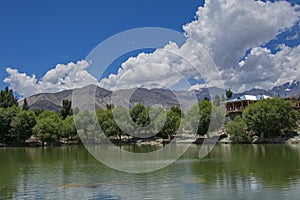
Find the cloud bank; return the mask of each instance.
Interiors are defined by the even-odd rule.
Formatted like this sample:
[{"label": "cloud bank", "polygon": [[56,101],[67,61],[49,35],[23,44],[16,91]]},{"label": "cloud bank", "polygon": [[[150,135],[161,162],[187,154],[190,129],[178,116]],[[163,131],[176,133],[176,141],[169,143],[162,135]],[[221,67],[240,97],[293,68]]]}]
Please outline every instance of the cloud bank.
[{"label": "cloud bank", "polygon": [[97,80],[85,70],[89,64],[86,60],[82,60],[75,63],[71,62],[67,64],[57,64],[54,69],[49,70],[42,78],[38,80],[34,74],[30,76],[25,73],[20,73],[17,69],[7,68],[6,71],[9,75],[8,77],[4,79],[4,82],[10,85],[11,88],[23,97],[27,97],[38,93],[51,92],[56,92],[77,87],[85,86],[93,83],[94,84]]},{"label": "cloud bank", "polygon": [[[273,86],[278,85],[293,79],[300,80],[300,45],[292,47],[282,44],[276,44],[277,51],[269,49],[268,43],[276,38],[282,33],[289,31],[292,27],[299,26],[299,6],[293,6],[285,1],[267,2],[251,0],[206,0],[204,6],[200,6],[196,14],[195,20],[183,26],[184,33],[187,37],[186,41],[181,47],[171,41],[164,47],[148,54],[142,53],[136,57],[132,57],[123,63],[117,74],[112,74],[107,78],[101,80],[99,84],[104,88],[113,89],[154,86],[169,87],[179,84],[185,79],[205,80],[205,85],[212,86],[218,86],[217,72],[206,69],[199,74],[194,68],[203,68],[207,61],[202,55],[202,47],[207,51],[215,63],[226,86],[236,91],[240,91],[256,87],[267,89]],[[28,96],[41,92],[54,92],[79,86],[84,86],[98,81],[87,72],[88,62],[83,60],[76,63],[60,64],[45,74],[39,81],[34,74],[30,76],[15,69],[7,68],[8,77],[4,80],[13,89],[21,95]],[[187,89],[192,90],[202,88],[202,83],[197,83]],[[286,40],[295,39],[299,32],[287,38]]]},{"label": "cloud bank", "polygon": [[[297,6],[291,6],[288,2],[280,1],[274,3],[250,0],[206,0],[204,7],[199,7],[194,21],[183,26],[184,31],[187,36],[187,41],[183,46],[179,47],[172,43],[150,54],[141,54],[134,58],[130,58],[127,62],[123,63],[122,67],[116,75],[112,75],[108,78],[101,81],[101,87],[112,88],[122,79],[122,87],[133,87],[132,83],[138,85],[144,82],[149,82],[153,81],[153,74],[151,66],[159,64],[162,68],[156,74],[155,79],[162,81],[158,82],[164,86],[178,83],[182,77],[178,76],[174,76],[174,70],[186,77],[191,77],[195,78],[199,75],[176,56],[166,52],[169,51],[176,52],[186,58],[188,62],[198,68],[202,68],[205,63],[198,54],[202,52],[195,45],[193,40],[196,40],[209,53],[216,64],[221,74],[226,86],[238,91],[244,90],[257,86],[265,88],[288,81],[292,78],[299,79],[299,72],[291,69],[297,68],[296,64],[298,59],[297,50],[300,47],[290,48],[279,44],[279,50],[276,54],[272,54],[270,50],[262,47],[277,36],[298,23],[300,14],[297,10]],[[203,77],[208,85],[214,80],[215,76],[206,73]],[[135,71],[136,67],[143,68],[143,73],[151,75],[138,80],[141,75],[141,70]],[[252,51],[241,63],[241,59],[245,57],[247,50]],[[197,83],[189,89],[199,88],[199,83]],[[169,70],[165,70],[168,66]]]}]

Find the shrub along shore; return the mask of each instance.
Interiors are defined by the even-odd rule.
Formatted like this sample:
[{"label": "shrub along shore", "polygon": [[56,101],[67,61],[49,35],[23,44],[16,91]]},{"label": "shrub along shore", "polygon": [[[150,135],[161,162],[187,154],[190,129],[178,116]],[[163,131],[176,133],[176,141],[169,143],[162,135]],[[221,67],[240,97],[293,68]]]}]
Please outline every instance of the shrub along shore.
[{"label": "shrub along shore", "polygon": [[[146,107],[141,104],[137,104],[130,109],[108,105],[106,109],[100,109],[93,113],[86,110],[73,112],[71,100],[63,100],[62,104],[62,108],[59,113],[53,111],[36,109],[30,111],[26,98],[21,108],[18,104],[17,100],[14,96],[12,90],[6,88],[0,92],[0,146],[53,146],[60,145],[81,144],[81,140],[85,142],[96,143],[102,143],[104,135],[114,143],[121,144],[162,144],[169,143],[180,131],[180,137],[176,138],[176,141],[181,143],[190,142],[201,144],[205,138],[212,137],[211,134],[207,134],[208,130],[215,133],[213,137],[219,137],[222,143],[282,143],[290,139],[292,144],[297,142],[298,135],[295,131],[298,127],[299,114],[288,101],[278,98],[262,100],[246,108],[241,117],[237,117],[232,121],[227,122],[225,128],[223,123],[225,116],[224,110],[220,106],[220,101],[211,102],[207,99],[200,102],[185,113],[177,106],[173,106],[169,110],[159,107]],[[93,120],[95,115],[97,120]],[[132,133],[130,136],[126,133]],[[99,129],[100,124],[101,132]]]},{"label": "shrub along shore", "polygon": [[294,137],[298,137],[297,131],[296,131],[299,127],[298,120],[299,122],[299,112],[295,110],[292,106],[290,102],[280,98],[274,98],[270,99],[261,100],[251,105],[245,109],[241,117],[240,116],[236,117],[233,121],[228,122],[226,126],[226,131],[229,136],[232,143],[282,143]]}]

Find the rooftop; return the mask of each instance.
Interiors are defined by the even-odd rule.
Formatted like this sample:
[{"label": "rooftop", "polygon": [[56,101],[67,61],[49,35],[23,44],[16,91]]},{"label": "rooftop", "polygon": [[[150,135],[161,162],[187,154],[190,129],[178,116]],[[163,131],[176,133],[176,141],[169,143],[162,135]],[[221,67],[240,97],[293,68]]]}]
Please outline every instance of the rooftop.
[{"label": "rooftop", "polygon": [[272,97],[265,95],[244,95],[233,99],[231,99],[227,101],[224,102],[227,103],[238,102],[245,101],[256,101],[264,99],[268,99]]}]

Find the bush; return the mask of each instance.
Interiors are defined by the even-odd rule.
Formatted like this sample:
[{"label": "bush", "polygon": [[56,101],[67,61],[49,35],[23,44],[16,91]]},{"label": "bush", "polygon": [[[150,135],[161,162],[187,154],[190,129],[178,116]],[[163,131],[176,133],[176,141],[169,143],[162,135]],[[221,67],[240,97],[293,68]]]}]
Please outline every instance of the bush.
[{"label": "bush", "polygon": [[25,144],[25,140],[29,138],[33,133],[33,127],[35,126],[36,122],[36,117],[33,111],[21,110],[23,111],[18,112],[14,118],[12,120],[10,124],[11,128],[11,134],[15,139],[16,142],[20,142],[24,144]]},{"label": "bush", "polygon": [[222,108],[217,106],[212,105],[212,103],[206,100],[203,100],[203,101],[194,106],[187,112],[185,120],[185,128],[190,130],[193,131],[197,131],[198,136],[199,135],[204,135],[208,133],[209,132],[220,130],[222,128],[225,117],[225,114]]},{"label": "bush", "polygon": [[261,100],[256,103],[251,105],[244,111],[243,116],[248,128],[258,134],[263,138],[268,137],[276,136],[280,135],[283,130],[291,130],[295,128],[297,124],[297,121],[299,117],[299,113],[295,110],[293,108],[290,102],[283,99],[277,98]]},{"label": "bush", "polygon": [[251,143],[251,135],[247,133],[247,126],[245,121],[239,116],[237,116],[234,120],[229,122],[226,127],[227,132],[230,136],[230,138],[233,143]]},{"label": "bush", "polygon": [[33,132],[37,138],[39,138],[41,141],[43,147],[45,142],[49,143],[54,142],[54,141],[59,139],[61,131],[62,123],[61,119],[56,112],[52,111],[44,111],[44,112],[40,114],[37,118],[37,120],[35,125],[33,128]]}]

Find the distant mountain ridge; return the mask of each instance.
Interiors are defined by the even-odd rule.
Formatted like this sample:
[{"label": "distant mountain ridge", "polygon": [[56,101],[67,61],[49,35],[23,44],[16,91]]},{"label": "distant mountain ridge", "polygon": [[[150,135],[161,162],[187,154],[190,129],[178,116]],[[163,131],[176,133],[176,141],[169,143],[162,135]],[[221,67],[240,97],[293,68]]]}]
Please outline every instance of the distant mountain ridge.
[{"label": "distant mountain ridge", "polygon": [[253,89],[239,93],[234,93],[234,95],[232,96],[236,97],[241,96],[246,94],[253,95],[260,95],[262,94],[270,96],[277,96],[283,98],[289,98],[295,96],[300,96],[300,81],[293,80],[289,82],[287,82],[279,86],[276,86],[269,90],[259,89]]},{"label": "distant mountain ridge", "polygon": [[[125,96],[130,93],[132,93],[131,99],[125,99],[124,104],[130,105],[130,107],[134,106],[137,103],[141,103],[147,106],[160,105],[167,109],[168,109],[172,106],[181,106],[185,110],[191,107],[196,101],[200,101],[208,97],[213,96],[216,94],[223,94],[224,90],[214,87],[210,88],[204,88],[198,91],[171,91],[166,89],[158,88],[151,89],[141,88],[126,89],[115,91],[114,95]],[[36,108],[48,110],[53,110],[57,112],[60,110],[63,99],[72,100],[73,90],[67,90],[54,93],[45,93],[37,94],[27,98],[27,101],[30,109],[36,109]],[[97,86],[95,85],[91,85],[81,88],[74,89],[79,96],[82,92],[82,98],[95,98],[95,104],[96,108],[106,108],[107,104],[110,104],[112,101],[111,97],[112,97],[113,92]],[[23,101],[22,99],[19,104],[22,105]]]},{"label": "distant mountain ridge", "polygon": [[293,80],[293,81],[288,82],[282,85],[274,87],[271,91],[276,95],[276,94],[284,98],[285,97],[289,97],[297,95],[300,93],[300,81]]},{"label": "distant mountain ridge", "polygon": [[[201,90],[185,91],[172,91],[160,88],[149,89],[143,88],[138,88],[119,90],[114,93],[122,97],[132,93],[131,99],[125,99],[124,103],[132,107],[137,103],[141,103],[147,106],[160,105],[167,109],[168,109],[172,106],[179,105],[185,110],[189,109],[196,101],[200,101],[207,97],[213,97],[217,94],[222,95],[225,91],[216,87],[209,88],[202,88]],[[60,110],[63,99],[72,100],[73,90],[67,90],[54,93],[45,93],[37,94],[27,98],[30,109],[35,109],[35,108],[58,111]],[[279,96],[283,98],[288,98],[292,96],[300,96],[300,81],[291,81],[275,87],[270,90],[258,89],[253,89],[240,93],[234,93],[233,98],[244,95],[260,95],[262,94],[270,96]],[[88,94],[89,97],[82,96],[82,98],[95,98],[96,102],[95,103],[96,108],[106,108],[106,106],[112,102],[112,98],[113,92],[97,86],[95,85],[90,85],[86,87],[74,89],[79,94],[84,91],[84,94]],[[20,104],[22,104],[21,100]]]}]

